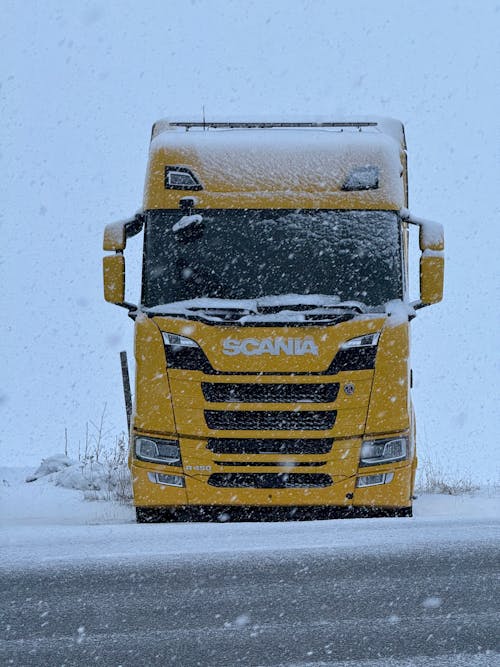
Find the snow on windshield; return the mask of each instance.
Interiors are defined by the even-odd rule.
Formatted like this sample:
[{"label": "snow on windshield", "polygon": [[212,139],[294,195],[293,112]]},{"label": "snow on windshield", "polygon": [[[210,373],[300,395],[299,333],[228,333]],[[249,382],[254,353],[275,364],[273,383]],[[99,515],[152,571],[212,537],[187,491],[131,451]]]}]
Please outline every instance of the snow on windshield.
[{"label": "snow on windshield", "polygon": [[181,301],[204,298],[251,300],[271,296],[300,295],[310,304],[311,295],[325,295],[325,300],[316,296],[313,305],[328,305],[336,301],[357,301],[373,307],[381,305],[389,300],[401,298],[402,289],[399,228],[396,213],[384,211],[324,211],[220,210],[204,212],[202,227],[195,236],[180,236],[173,232],[179,229],[179,214],[171,211],[153,211],[148,213],[145,243],[145,279],[143,300],[146,307]]}]

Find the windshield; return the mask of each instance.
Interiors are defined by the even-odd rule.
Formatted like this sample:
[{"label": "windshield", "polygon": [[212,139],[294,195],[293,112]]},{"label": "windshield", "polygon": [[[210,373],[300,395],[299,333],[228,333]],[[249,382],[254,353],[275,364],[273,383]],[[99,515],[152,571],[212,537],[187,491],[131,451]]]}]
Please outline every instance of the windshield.
[{"label": "windshield", "polygon": [[183,217],[180,211],[165,210],[147,211],[143,276],[143,303],[146,307],[199,298],[256,299],[271,295],[328,295],[338,297],[340,301],[359,301],[371,307],[377,307],[392,299],[402,298],[402,280],[399,227],[397,213],[388,211],[302,210],[227,210],[200,211],[201,215]]}]

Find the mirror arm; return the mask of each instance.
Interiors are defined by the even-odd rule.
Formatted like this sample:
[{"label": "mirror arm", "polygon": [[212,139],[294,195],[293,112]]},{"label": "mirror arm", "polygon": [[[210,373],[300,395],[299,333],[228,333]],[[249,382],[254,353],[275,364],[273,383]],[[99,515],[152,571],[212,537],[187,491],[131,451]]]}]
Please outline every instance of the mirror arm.
[{"label": "mirror arm", "polygon": [[138,313],[138,305],[127,302],[123,302],[125,303],[115,304],[117,305],[128,309],[128,315],[134,322],[137,317]]},{"label": "mirror arm", "polygon": [[145,220],[145,216],[141,213],[137,213],[134,218],[129,221],[125,223],[125,230],[126,238],[130,238],[136,235],[141,232],[144,225]]},{"label": "mirror arm", "polygon": [[135,315],[137,310],[138,310],[138,306],[135,304],[128,302],[123,302],[121,303],[116,303],[112,304],[114,305],[128,309],[131,312],[135,312]]}]

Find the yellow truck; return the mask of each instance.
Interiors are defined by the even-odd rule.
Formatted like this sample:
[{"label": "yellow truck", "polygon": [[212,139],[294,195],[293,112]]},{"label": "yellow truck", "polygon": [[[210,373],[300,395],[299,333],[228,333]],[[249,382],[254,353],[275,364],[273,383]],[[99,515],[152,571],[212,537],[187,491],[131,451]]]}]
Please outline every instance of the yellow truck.
[{"label": "yellow truck", "polygon": [[[346,514],[411,516],[414,480],[417,463],[409,354],[409,324],[417,309],[440,301],[443,293],[444,249],[442,226],[414,217],[408,210],[407,155],[403,124],[393,119],[376,118],[345,122],[158,122],[153,126],[142,211],[133,218],[106,226],[104,237],[104,289],[106,301],[126,307],[135,323],[135,391],[130,413],[130,467],[138,522],[170,520],[180,517],[261,517],[275,513],[290,517]],[[142,294],[138,305],[125,301],[125,250],[128,237],[143,232]],[[409,302],[409,226],[419,226],[419,300]]]}]

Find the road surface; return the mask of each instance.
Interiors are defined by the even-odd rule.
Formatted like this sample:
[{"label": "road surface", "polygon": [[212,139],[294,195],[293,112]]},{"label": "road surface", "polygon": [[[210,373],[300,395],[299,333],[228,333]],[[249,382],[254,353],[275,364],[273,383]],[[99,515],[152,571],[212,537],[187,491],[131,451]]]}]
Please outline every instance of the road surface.
[{"label": "road surface", "polygon": [[500,665],[499,625],[500,599],[498,581],[499,551],[494,542],[477,545],[432,545],[382,551],[306,549],[195,554],[147,559],[97,559],[90,562],[71,561],[0,569],[0,665],[52,665],[111,666],[169,665],[213,667],[308,665],[362,666],[489,667]]}]

